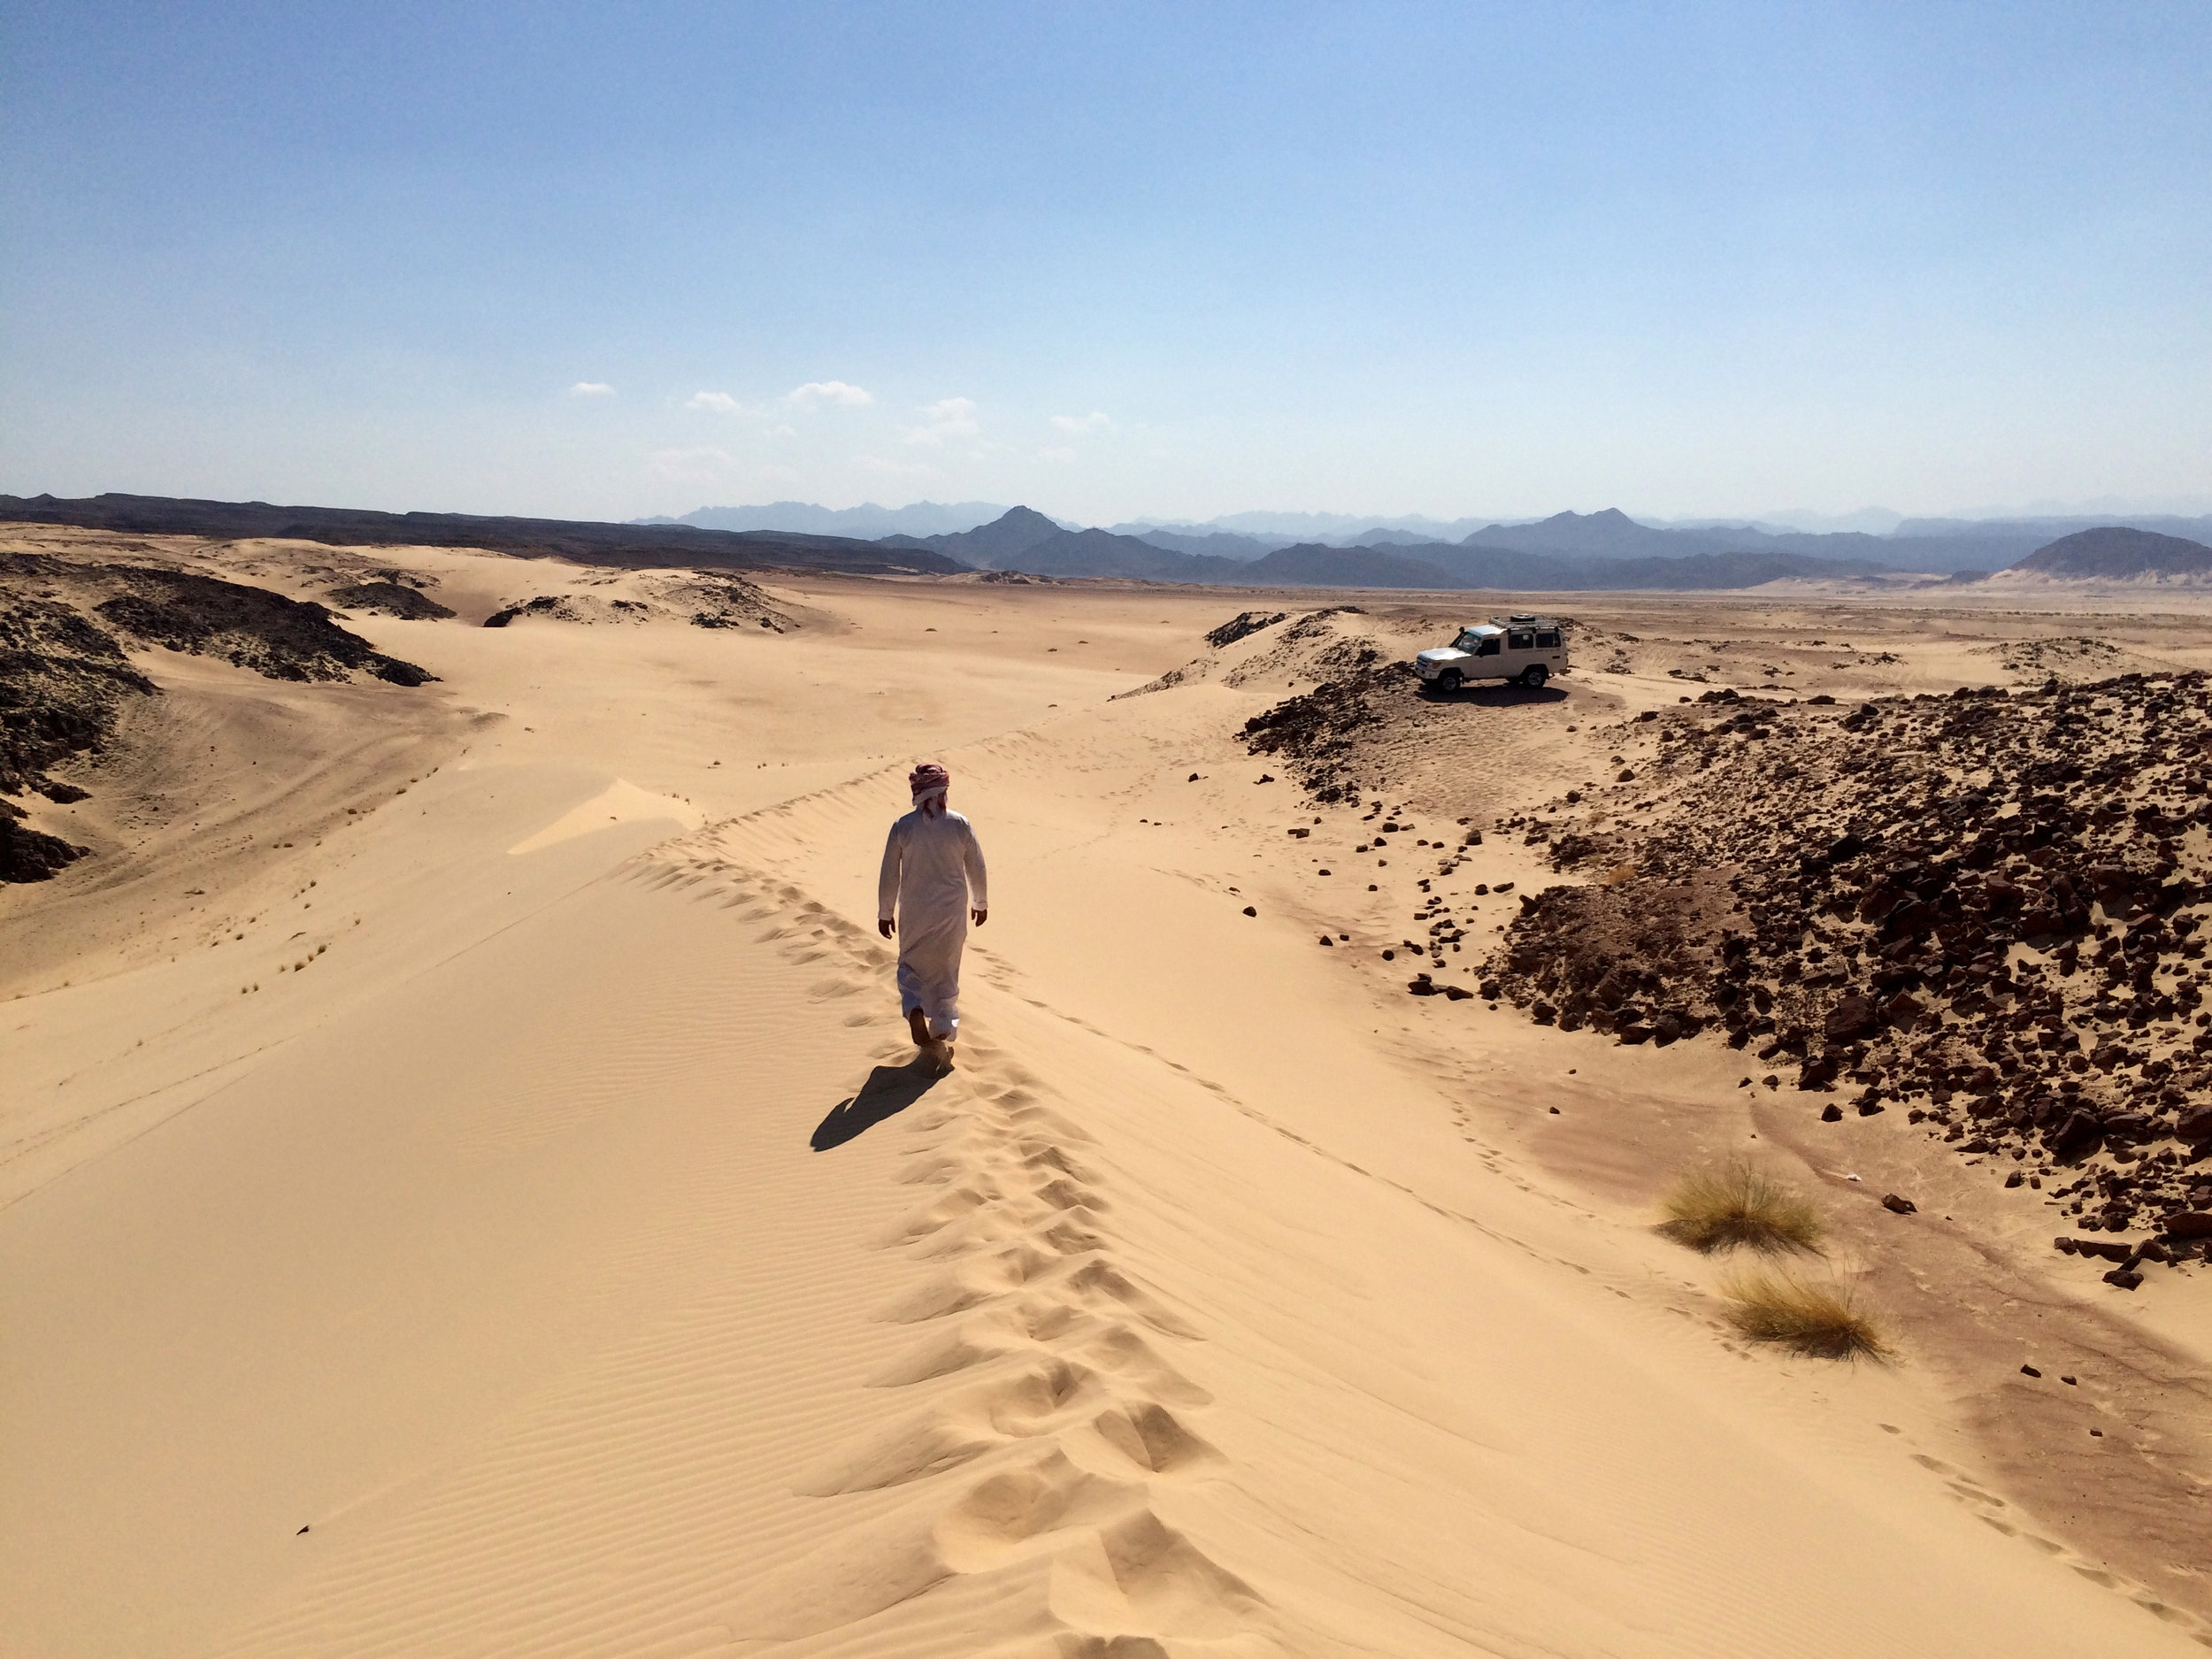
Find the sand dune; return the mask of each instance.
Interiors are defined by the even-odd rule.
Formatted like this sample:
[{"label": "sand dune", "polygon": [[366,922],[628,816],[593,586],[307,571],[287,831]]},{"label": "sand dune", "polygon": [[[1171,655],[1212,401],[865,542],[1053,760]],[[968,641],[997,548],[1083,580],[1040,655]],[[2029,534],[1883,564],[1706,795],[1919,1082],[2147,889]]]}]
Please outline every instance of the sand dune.
[{"label": "sand dune", "polygon": [[[2149,1510],[2131,1466],[2195,1470],[2196,1448],[2130,1415],[2133,1374],[2203,1389],[2202,1279],[2177,1275],[2118,1314],[2039,1277],[2016,1214],[1962,1187],[1941,1239],[1868,1233],[1844,1172],[1736,1088],[1740,1056],[1694,1041],[1654,1055],[1540,1030],[1477,1000],[1413,999],[1386,965],[1421,878],[1409,852],[1348,857],[1360,820],[1263,775],[1233,734],[1305,668],[1263,634],[1213,653],[1200,636],[1245,604],[1206,593],[814,578],[768,586],[791,631],[695,628],[667,605],[637,621],[475,623],[538,592],[655,603],[640,577],[383,548],[459,617],[349,624],[441,680],[419,689],[280,686],[216,664],[146,653],[169,706],[107,776],[174,763],[177,721],[245,749],[293,720],[307,784],[235,809],[254,850],[213,859],[179,802],[42,889],[0,889],[0,926],[36,941],[6,967],[0,1115],[8,1476],[0,1485],[0,1651],[29,1655],[1748,1655],[2185,1653],[2206,1638],[2208,1553]],[[1843,1270],[1875,1288],[1902,1336],[1899,1364],[1843,1366],[1750,1350],[1723,1323],[1713,1267],[1653,1234],[1655,1194],[1686,1157],[1755,1147],[1844,1219]],[[940,1079],[912,1067],[872,920],[874,865],[907,764],[943,758],[993,860],[994,915],[972,941],[961,1069]],[[1451,784],[1512,807],[1581,779],[1594,711],[1671,702],[1704,645],[1638,641],[1634,672],[1579,674],[1506,746],[1407,758],[1408,836],[1458,840]],[[2062,1423],[2073,1504],[2057,1502],[1989,1408],[2016,1356],[1946,1354],[1946,1284],[1969,1248],[2016,1276],[2007,1339],[2056,1344],[2123,1319]],[[1983,644],[2067,630],[1854,613],[1853,657],[1801,648],[1805,685],[1991,672]],[[348,573],[264,548],[177,549],[304,595]],[[2206,646],[2190,619],[2132,626],[2123,646],[2171,661]],[[1551,880],[1532,848],[1487,845],[1487,883]],[[1873,1173],[1917,1155],[1865,1129],[1848,1151]],[[1701,599],[1707,639],[1777,620]],[[1197,658],[1206,672],[1140,698],[1120,694]],[[350,698],[354,749],[322,734]]]}]

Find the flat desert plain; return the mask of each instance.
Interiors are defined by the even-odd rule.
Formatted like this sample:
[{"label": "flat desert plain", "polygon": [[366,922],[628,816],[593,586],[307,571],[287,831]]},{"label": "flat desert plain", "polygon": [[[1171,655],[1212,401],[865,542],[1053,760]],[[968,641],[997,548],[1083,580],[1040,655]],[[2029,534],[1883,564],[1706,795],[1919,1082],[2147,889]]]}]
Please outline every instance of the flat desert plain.
[{"label": "flat desert plain", "polygon": [[[1530,894],[1610,880],[1633,851],[1569,864],[1528,823],[1609,803],[1603,834],[1684,808],[1708,740],[1645,741],[1735,690],[1793,719],[1975,687],[2212,667],[2212,607],[2200,592],[1964,587],[1683,596],[1347,595],[996,580],[616,572],[455,551],[196,541],[14,528],[19,596],[62,567],[179,569],[331,604],[352,634],[434,680],[273,678],[222,650],[125,641],[153,693],[126,696],[104,747],[52,764],[86,799],[21,798],[29,827],[90,850],[49,879],[0,887],[0,1648],[12,1655],[2156,1655],[2212,1646],[2212,1269],[2151,1257],[2131,1290],[2051,1240],[2069,1227],[2048,1156],[1965,1153],[1871,1083],[1810,1090],[1712,1024],[1663,1044],[1546,1023],[1485,978]],[[941,760],[991,862],[991,917],[971,939],[957,1070],[915,1064],[873,911],[879,852],[917,760]],[[1743,1259],[1696,1254],[1656,1228],[1680,1175],[1740,1156],[1805,1196],[1827,1230],[1797,1269],[1857,1300],[1888,1356],[1831,1360],[1745,1336],[1725,1294]],[[1569,616],[1576,668],[1534,696],[1482,691],[1440,703],[1384,679],[1338,729],[1256,755],[1244,725],[1512,604]],[[418,591],[453,615],[405,618],[329,596],[363,580]],[[2205,825],[2172,819],[2170,859],[2201,874]],[[2178,1191],[2207,1167],[2172,1148],[2144,1156]],[[1283,618],[1218,647],[1204,635],[1247,611]],[[1747,823],[1781,809],[1747,795],[1699,810]]]}]

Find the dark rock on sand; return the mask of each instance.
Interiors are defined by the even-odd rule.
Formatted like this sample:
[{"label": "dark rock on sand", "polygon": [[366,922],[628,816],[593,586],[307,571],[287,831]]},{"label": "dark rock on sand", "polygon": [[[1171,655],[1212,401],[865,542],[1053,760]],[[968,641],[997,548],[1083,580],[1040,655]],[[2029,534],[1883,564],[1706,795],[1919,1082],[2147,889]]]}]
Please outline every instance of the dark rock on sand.
[{"label": "dark rock on sand", "polygon": [[0,800],[0,882],[26,883],[48,879],[72,863],[89,851],[53,835],[35,831],[19,822],[19,810]]},{"label": "dark rock on sand", "polygon": [[1279,611],[1271,613],[1247,611],[1210,631],[1203,636],[1209,644],[1217,649],[1222,649],[1265,628],[1285,620],[1287,613]]},{"label": "dark rock on sand", "polygon": [[326,596],[337,606],[349,611],[365,611],[410,620],[431,620],[450,618],[457,613],[433,600],[414,587],[388,579],[352,584],[332,589]]},{"label": "dark rock on sand", "polygon": [[1824,1025],[1824,1035],[1831,1043],[1847,1043],[1871,1033],[1879,1024],[1879,1010],[1872,997],[1863,995],[1854,995],[1844,998],[1829,1011]]}]

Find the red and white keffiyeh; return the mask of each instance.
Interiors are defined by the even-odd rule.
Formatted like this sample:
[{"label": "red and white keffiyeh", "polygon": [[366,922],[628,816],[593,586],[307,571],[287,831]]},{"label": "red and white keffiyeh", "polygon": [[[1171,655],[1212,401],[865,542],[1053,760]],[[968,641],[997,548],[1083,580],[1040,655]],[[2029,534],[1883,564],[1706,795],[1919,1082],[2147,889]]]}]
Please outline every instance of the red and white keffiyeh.
[{"label": "red and white keffiyeh", "polygon": [[949,781],[949,774],[946,768],[935,763],[924,763],[916,766],[910,774],[909,782],[914,805],[926,817],[933,817],[943,809]]}]

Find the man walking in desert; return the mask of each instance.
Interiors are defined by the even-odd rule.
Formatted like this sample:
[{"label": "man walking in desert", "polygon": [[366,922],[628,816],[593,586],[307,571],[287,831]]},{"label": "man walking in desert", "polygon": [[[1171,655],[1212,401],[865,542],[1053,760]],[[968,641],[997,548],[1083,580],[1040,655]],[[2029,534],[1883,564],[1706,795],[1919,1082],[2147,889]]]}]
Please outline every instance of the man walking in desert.
[{"label": "man walking in desert", "polygon": [[949,773],[940,764],[924,763],[915,768],[908,779],[915,809],[894,822],[887,841],[879,881],[879,933],[898,939],[897,986],[914,1041],[925,1055],[948,1069],[951,1066],[959,1017],[957,1005],[960,964],[971,915],[977,927],[988,919],[987,873],[982,854],[968,818],[948,809]]}]

